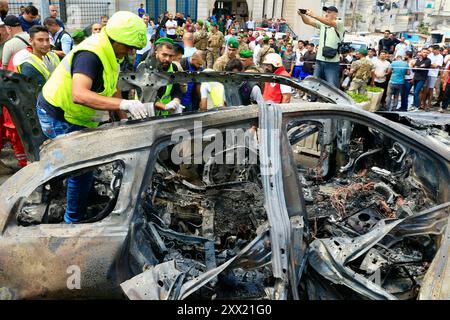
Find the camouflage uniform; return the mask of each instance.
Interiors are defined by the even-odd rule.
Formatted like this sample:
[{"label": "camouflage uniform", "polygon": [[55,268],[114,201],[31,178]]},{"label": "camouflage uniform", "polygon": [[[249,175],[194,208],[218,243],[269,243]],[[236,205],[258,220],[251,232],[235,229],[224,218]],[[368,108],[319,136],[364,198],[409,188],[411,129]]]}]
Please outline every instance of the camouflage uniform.
[{"label": "camouflage uniform", "polygon": [[215,32],[217,33],[211,32],[208,34],[208,38],[207,57],[206,56],[207,64],[207,68],[212,68],[215,62],[219,57],[220,53],[220,49],[222,48],[224,41],[224,35],[219,31]]},{"label": "camouflage uniform", "polygon": [[373,63],[365,57],[352,63],[351,68],[354,72],[354,75],[352,81],[348,90],[348,92],[353,92],[361,94],[366,94],[366,87],[369,79],[370,79],[372,71],[374,67]]},{"label": "camouflage uniform", "polygon": [[259,52],[257,59],[257,62],[258,66],[262,66],[264,59],[266,55],[271,53],[275,53],[275,50],[268,45],[269,44],[264,44],[260,51]]},{"label": "camouflage uniform", "polygon": [[194,35],[194,45],[197,50],[200,50],[205,51],[208,45],[208,35],[206,31],[202,29],[200,30],[195,32]]},{"label": "camouflage uniform", "polygon": [[247,45],[244,41],[244,43],[240,43],[239,46],[238,50],[239,52],[245,50],[249,50],[249,48],[248,43]]},{"label": "camouflage uniform", "polygon": [[[214,71],[225,71],[225,68],[227,64],[231,59],[229,57],[227,53],[217,59],[217,61],[215,62],[213,67]],[[239,59],[239,55],[236,55],[236,59]]]}]

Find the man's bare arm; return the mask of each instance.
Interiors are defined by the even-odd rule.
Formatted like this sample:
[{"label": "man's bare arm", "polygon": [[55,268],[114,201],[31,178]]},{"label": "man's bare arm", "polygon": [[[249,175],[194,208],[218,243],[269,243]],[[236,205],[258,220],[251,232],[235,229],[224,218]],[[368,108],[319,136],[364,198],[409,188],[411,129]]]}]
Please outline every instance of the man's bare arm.
[{"label": "man's bare arm", "polygon": [[306,15],[307,15],[314,19],[319,21],[320,22],[331,27],[336,28],[337,26],[337,25],[336,21],[331,21],[315,14],[313,11],[309,10],[308,9]]},{"label": "man's bare arm", "polygon": [[301,17],[303,22],[306,24],[316,28],[317,27],[316,23],[309,18],[304,14],[300,14]]}]

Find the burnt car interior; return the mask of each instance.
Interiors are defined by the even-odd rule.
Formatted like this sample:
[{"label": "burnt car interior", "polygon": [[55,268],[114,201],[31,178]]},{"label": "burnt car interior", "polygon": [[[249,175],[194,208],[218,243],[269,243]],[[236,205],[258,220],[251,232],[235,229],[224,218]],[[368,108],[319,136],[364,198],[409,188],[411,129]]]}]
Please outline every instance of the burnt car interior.
[{"label": "burnt car interior", "polygon": [[[440,177],[447,175],[440,171],[438,162],[373,128],[353,122],[342,121],[349,131],[339,149],[339,137],[333,137],[331,128],[333,124],[329,119],[314,121],[295,120],[288,123],[287,128],[297,163],[308,213],[310,244],[309,263],[304,272],[301,291],[309,299],[389,298],[412,299],[416,298],[424,276],[439,247],[443,229],[449,214],[444,210],[449,204],[441,206],[441,192]],[[404,226],[400,223],[389,231],[383,225],[404,219]],[[371,235],[379,241],[368,240]],[[380,287],[370,288],[373,283]]]}]

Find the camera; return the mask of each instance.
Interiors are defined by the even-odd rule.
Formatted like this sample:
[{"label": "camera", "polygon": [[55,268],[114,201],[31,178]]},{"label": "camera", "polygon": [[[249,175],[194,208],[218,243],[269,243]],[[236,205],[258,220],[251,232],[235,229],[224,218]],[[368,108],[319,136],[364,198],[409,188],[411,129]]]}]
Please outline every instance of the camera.
[{"label": "camera", "polygon": [[349,42],[341,42],[338,46],[338,52],[341,54],[346,54],[350,52],[351,48],[351,43]]},{"label": "camera", "polygon": [[307,12],[307,10],[305,9],[298,9],[298,12],[302,14],[306,14]]}]

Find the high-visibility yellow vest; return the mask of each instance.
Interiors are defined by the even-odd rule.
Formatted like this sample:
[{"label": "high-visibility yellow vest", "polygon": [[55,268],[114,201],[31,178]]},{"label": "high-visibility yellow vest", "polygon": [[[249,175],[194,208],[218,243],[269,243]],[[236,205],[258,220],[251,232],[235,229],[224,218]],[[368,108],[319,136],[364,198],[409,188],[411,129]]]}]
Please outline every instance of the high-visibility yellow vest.
[{"label": "high-visibility yellow vest", "polygon": [[100,121],[104,120],[108,113],[107,111],[96,110],[86,106],[74,103],[72,96],[72,80],[71,69],[73,60],[75,53],[82,51],[87,51],[96,54],[100,60],[104,68],[103,73],[104,91],[98,94],[107,97],[111,97],[116,93],[119,71],[119,64],[107,34],[103,29],[100,33],[94,34],[82,42],[63,59],[43,88],[43,95],[47,102],[64,110],[64,119],[71,124],[88,127],[97,127]]},{"label": "high-visibility yellow vest", "polygon": [[[163,96],[157,101],[162,103],[165,105],[169,103],[172,99],[171,97],[171,93],[173,86],[174,85],[170,84],[167,86]],[[167,116],[169,113],[169,111],[158,109],[155,110],[155,115],[158,116]],[[169,73],[173,73],[173,64],[171,63],[169,68],[168,71]]]},{"label": "high-visibility yellow vest", "polygon": [[21,73],[23,64],[28,63],[34,67],[38,72],[42,74],[46,81],[48,80],[60,62],[59,57],[53,52],[49,52],[41,59],[37,56],[32,53],[23,61],[17,66],[18,72]]},{"label": "high-visibility yellow vest", "polygon": [[221,83],[215,82],[211,82],[209,83],[211,88],[210,94],[211,100],[215,108],[223,107],[224,105],[224,87]]}]

